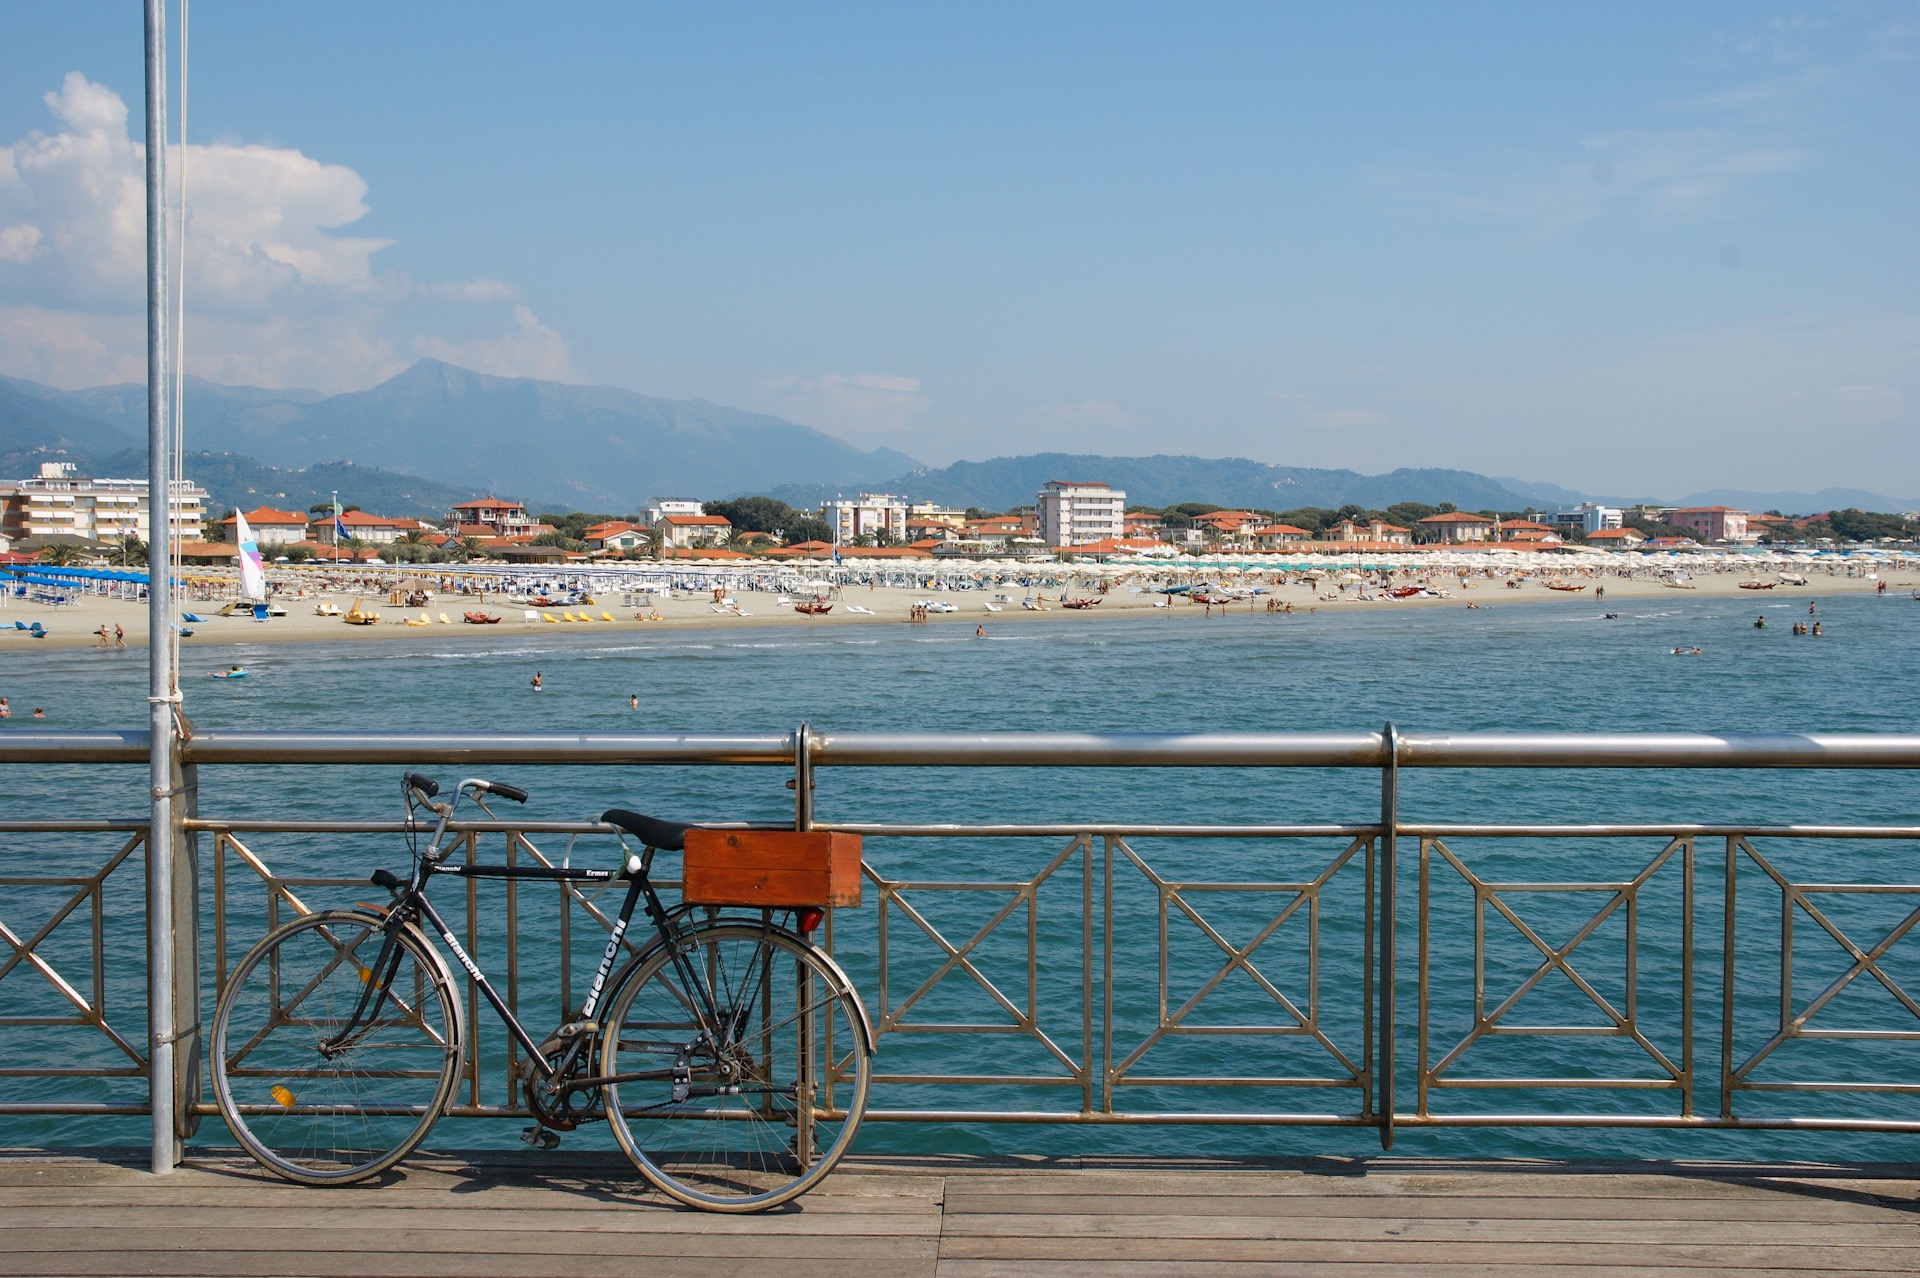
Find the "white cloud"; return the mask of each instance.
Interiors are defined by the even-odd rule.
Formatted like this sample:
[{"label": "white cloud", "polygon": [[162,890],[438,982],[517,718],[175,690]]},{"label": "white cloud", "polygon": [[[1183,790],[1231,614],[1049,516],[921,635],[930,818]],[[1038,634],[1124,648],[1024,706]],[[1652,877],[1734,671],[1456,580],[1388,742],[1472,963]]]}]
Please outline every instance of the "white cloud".
[{"label": "white cloud", "polygon": [[[495,279],[418,285],[399,273],[378,271],[374,258],[392,242],[343,232],[368,215],[367,183],[350,167],[322,162],[291,148],[221,143],[188,146],[184,164],[188,204],[185,277],[188,370],[216,380],[337,390],[364,386],[404,367],[403,352],[429,350],[484,363],[488,371],[554,377],[572,374],[564,338],[519,309],[506,312],[518,291]],[[128,107],[116,92],[73,71],[44,101],[59,127],[0,147],[0,369],[68,386],[144,377],[145,210],[144,147],[130,135]],[[476,309],[458,322],[477,331],[454,341],[434,333],[423,311],[437,301]],[[176,147],[170,158],[170,177],[177,179],[183,166]]]},{"label": "white cloud", "polygon": [[559,333],[541,323],[529,308],[518,304],[511,309],[516,328],[512,332],[492,338],[453,343],[439,338],[419,338],[414,345],[419,353],[483,373],[564,380],[574,374],[566,342]]},{"label": "white cloud", "polygon": [[932,401],[922,391],[921,381],[914,377],[883,374],[848,374],[833,373],[807,379],[792,375],[770,379],[759,386],[760,396],[774,404],[781,413],[795,420],[839,433],[857,436],[896,434],[907,431],[914,419],[931,407]]}]

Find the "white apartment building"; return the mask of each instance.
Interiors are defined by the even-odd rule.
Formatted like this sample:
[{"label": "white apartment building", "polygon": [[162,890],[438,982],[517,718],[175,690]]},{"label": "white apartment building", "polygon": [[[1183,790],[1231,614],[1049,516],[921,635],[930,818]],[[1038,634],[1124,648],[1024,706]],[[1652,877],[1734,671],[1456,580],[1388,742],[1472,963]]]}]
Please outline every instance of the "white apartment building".
[{"label": "white apartment building", "polygon": [[911,504],[908,509],[908,520],[941,524],[956,529],[962,528],[966,521],[966,510],[942,507],[934,503],[924,502]]},{"label": "white apartment building", "polygon": [[1569,529],[1587,536],[1596,532],[1622,528],[1624,520],[1623,510],[1590,503],[1582,503],[1576,506],[1554,511],[1547,522],[1560,529]]},{"label": "white apartment building", "polygon": [[[99,542],[117,542],[131,535],[151,542],[148,484],[146,480],[81,477],[71,463],[42,463],[36,478],[0,483],[0,530],[15,540],[36,537],[59,536]],[[170,523],[176,540],[196,541],[202,537],[207,492],[185,480],[177,486],[169,502]]]},{"label": "white apartment building", "polygon": [[699,516],[705,513],[702,505],[699,501],[659,498],[654,498],[646,505],[644,513],[646,522],[650,527],[659,524],[662,518],[668,516]]},{"label": "white apartment building", "polygon": [[1044,485],[1037,496],[1038,534],[1050,546],[1068,546],[1121,537],[1124,531],[1126,494],[1103,483],[1053,480]]},{"label": "white apartment building", "polygon": [[907,522],[910,506],[906,498],[890,494],[862,493],[855,499],[837,499],[823,503],[820,516],[834,531],[833,540],[839,544],[848,544],[863,536],[884,531],[896,541],[904,542],[907,537]]}]

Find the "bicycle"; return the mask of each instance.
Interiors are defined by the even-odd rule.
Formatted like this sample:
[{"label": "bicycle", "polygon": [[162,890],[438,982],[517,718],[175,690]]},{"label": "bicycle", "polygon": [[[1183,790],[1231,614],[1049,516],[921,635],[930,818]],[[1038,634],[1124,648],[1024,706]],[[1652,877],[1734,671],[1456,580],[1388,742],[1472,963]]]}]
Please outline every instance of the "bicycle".
[{"label": "bicycle", "polygon": [[[240,960],[220,997],[210,1034],[211,1075],[220,1111],[238,1141],[262,1165],[289,1180],[318,1186],[359,1182],[392,1168],[420,1144],[451,1102],[469,1051],[465,1013],[436,935],[524,1051],[523,1096],[538,1125],[526,1131],[528,1142],[551,1149],[559,1132],[604,1119],[643,1177],[682,1204],[714,1211],[758,1211],[789,1201],[817,1185],[849,1147],[864,1112],[871,1073],[872,1030],[856,992],[836,962],[808,939],[823,911],[801,909],[792,929],[766,915],[695,918],[693,905],[664,906],[649,876],[656,850],[680,851],[689,826],[614,808],[601,821],[644,845],[617,869],[448,864],[450,823],[463,794],[490,816],[483,794],[525,803],[526,791],[472,777],[442,804],[436,782],[411,772],[403,779],[413,871],[406,877],[376,869],[369,881],[391,893],[391,904],[310,913],[273,930]],[[532,1037],[427,898],[427,885],[439,875],[607,884],[624,879],[628,889],[584,1002],[543,1040]],[[622,964],[623,938],[640,903],[657,935]],[[425,850],[418,848],[420,807],[438,817]]]}]

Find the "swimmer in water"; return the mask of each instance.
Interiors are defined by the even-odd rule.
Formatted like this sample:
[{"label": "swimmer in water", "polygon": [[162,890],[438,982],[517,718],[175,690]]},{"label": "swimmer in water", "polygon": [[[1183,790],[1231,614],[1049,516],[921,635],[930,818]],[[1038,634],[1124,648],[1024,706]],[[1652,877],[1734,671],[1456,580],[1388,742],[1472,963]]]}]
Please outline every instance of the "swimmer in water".
[{"label": "swimmer in water", "polygon": [[538,692],[542,690],[543,682],[541,673],[537,670],[530,681],[532,690]]},{"label": "swimmer in water", "polygon": [[638,705],[637,694],[630,694],[628,705],[630,710],[638,710]]}]

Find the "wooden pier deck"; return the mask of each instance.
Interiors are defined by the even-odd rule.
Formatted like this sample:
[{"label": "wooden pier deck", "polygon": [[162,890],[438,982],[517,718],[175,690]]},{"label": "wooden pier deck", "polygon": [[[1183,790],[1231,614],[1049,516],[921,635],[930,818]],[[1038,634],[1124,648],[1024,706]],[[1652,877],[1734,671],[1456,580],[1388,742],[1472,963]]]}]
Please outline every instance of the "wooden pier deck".
[{"label": "wooden pier deck", "polygon": [[381,1184],[320,1191],[273,1181],[244,1160],[199,1158],[169,1177],[151,1177],[132,1156],[0,1154],[0,1275],[48,1275],[511,1276],[739,1275],[743,1278],[876,1278],[880,1276],[1074,1278],[1115,1275],[1484,1278],[1667,1276],[1879,1275],[1920,1273],[1920,1173],[1911,1168],[1705,1164],[1596,1166],[1373,1158],[1278,1164],[1066,1160],[868,1159],[850,1163],[794,1209],[748,1218],[678,1211],[644,1189],[622,1164],[588,1155],[422,1155]]}]

